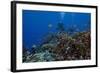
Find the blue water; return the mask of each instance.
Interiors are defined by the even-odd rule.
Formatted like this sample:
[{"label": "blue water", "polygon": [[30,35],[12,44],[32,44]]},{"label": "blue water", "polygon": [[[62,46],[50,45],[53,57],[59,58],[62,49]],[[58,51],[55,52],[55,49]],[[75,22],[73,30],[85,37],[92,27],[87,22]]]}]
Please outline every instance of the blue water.
[{"label": "blue water", "polygon": [[87,31],[85,30],[90,29],[91,19],[91,14],[89,13],[84,13],[68,12],[57,12],[45,11],[41,11],[27,10],[23,10],[22,14],[23,24],[22,22],[23,26],[23,29],[22,27],[23,33],[22,31],[23,35],[23,43],[24,47],[26,47],[28,49],[32,48],[32,45],[38,45],[42,42],[41,39],[46,36],[44,36],[44,35],[50,32],[57,32],[57,29],[56,28],[58,23],[61,22],[63,23],[65,28],[66,28],[66,32],[69,28],[71,28],[76,31],[78,32],[83,31]]}]

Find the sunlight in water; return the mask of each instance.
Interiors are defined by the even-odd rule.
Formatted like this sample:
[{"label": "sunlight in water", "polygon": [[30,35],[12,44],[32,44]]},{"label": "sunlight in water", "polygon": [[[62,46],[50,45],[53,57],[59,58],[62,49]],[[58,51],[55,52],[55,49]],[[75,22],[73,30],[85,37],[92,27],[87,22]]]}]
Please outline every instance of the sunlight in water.
[{"label": "sunlight in water", "polygon": [[63,12],[61,12],[61,21],[64,19],[65,13]]},{"label": "sunlight in water", "polygon": [[73,13],[71,14],[72,20],[72,25],[74,22],[74,18],[75,14]]}]

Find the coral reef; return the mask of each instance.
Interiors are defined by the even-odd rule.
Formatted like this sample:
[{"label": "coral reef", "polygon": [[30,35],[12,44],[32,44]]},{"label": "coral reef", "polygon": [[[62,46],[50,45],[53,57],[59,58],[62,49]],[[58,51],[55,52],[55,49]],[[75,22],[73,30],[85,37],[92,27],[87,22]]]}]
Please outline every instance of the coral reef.
[{"label": "coral reef", "polygon": [[91,59],[91,39],[90,35],[91,35],[90,31],[78,32],[73,35],[69,35],[65,30],[64,26],[60,23],[59,23],[57,28],[58,32],[51,34],[47,34],[47,35],[43,41],[40,46],[36,47],[34,44],[32,48],[33,49],[32,52],[29,53],[24,47],[23,51],[24,49],[23,54],[23,62],[45,62],[56,61],[71,60],[86,60]]}]

